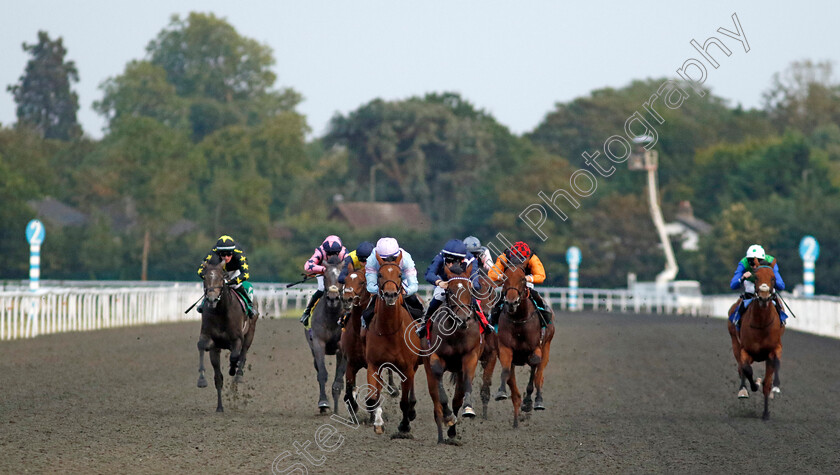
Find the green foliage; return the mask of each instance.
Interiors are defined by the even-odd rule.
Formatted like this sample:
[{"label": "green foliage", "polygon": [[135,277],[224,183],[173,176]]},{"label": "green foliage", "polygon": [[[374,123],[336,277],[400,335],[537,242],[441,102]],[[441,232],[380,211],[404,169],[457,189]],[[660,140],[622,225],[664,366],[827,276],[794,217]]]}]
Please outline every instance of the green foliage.
[{"label": "green foliage", "polygon": [[76,115],[78,108],[78,95],[71,90],[71,83],[80,80],[74,61],[65,61],[66,50],[63,45],[63,39],[51,40],[47,32],[38,31],[38,44],[23,44],[23,50],[32,57],[28,62],[24,73],[17,84],[8,86],[7,90],[13,94],[17,107],[18,127],[30,127],[37,131],[40,136],[48,139],[71,140],[81,136],[81,129],[77,122]]},{"label": "green foliage", "polygon": [[94,109],[108,119],[109,124],[126,117],[149,117],[169,127],[181,129],[188,129],[188,102],[177,95],[174,85],[167,81],[166,71],[161,67],[146,61],[130,61],[122,75],[107,80],[99,86],[103,91],[103,99],[94,103]]}]

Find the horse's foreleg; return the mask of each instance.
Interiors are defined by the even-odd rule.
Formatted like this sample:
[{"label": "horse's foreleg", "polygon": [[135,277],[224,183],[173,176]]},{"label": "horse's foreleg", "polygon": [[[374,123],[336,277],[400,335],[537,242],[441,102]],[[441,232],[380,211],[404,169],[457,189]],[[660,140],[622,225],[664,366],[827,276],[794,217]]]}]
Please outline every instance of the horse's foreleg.
[{"label": "horse's foreleg", "polygon": [[326,393],[325,387],[328,376],[328,372],[325,365],[325,350],[324,345],[318,340],[314,339],[309,341],[314,362],[314,366],[317,372],[317,379],[319,386],[319,395],[318,408],[322,414],[329,410],[329,404]]},{"label": "horse's foreleg", "polygon": [[749,354],[745,350],[741,349],[741,359],[742,363],[741,368],[742,373],[746,378],[750,384],[750,389],[754,392],[758,390],[758,386],[755,382],[753,375],[753,371],[751,365],[753,361]]},{"label": "horse's foreleg", "polygon": [[483,374],[482,375],[482,385],[480,393],[483,408],[482,409],[483,418],[487,420],[488,416],[487,411],[490,398],[490,387],[492,383],[492,376],[495,368],[497,357],[494,351],[488,361],[482,363]]},{"label": "horse's foreleg", "polygon": [[401,392],[402,390],[400,405],[402,415],[402,419],[398,427],[398,433],[391,438],[414,438],[410,434],[410,420],[414,418],[410,415],[414,411],[413,406],[414,405],[410,399],[410,397],[413,391],[414,377],[414,373],[409,369],[405,372],[409,373],[406,379],[401,382]]},{"label": "horse's foreleg", "polygon": [[242,383],[244,376],[244,371],[246,367],[247,354],[253,341],[255,331],[255,327],[257,319],[251,319],[248,331],[243,337],[243,342],[237,367],[237,371],[233,382]]},{"label": "horse's foreleg", "polygon": [[376,375],[377,368],[368,362],[367,371],[367,380],[369,388],[373,388],[373,391],[368,393],[366,401],[366,409],[371,412],[373,419],[374,430],[376,434],[384,434],[384,419],[382,418],[381,395],[381,383],[379,379]]},{"label": "horse's foreleg", "polygon": [[215,348],[210,351],[210,360],[214,370],[214,380],[217,393],[217,405],[216,412],[223,412],[223,409],[221,393],[223,385],[223,376],[220,361],[220,350]]},{"label": "horse's foreleg", "polygon": [[464,383],[464,409],[463,416],[466,417],[471,418],[475,417],[475,412],[473,408],[473,400],[472,396],[473,390],[473,381],[480,353],[480,350],[469,353],[462,361],[462,376]]},{"label": "horse's foreleg", "polygon": [[212,341],[208,338],[202,335],[199,340],[197,344],[199,355],[199,375],[197,383],[197,387],[202,388],[207,387],[207,382],[205,376],[204,356],[206,351],[208,350],[208,345],[212,345]]},{"label": "horse's foreleg", "polygon": [[780,379],[779,375],[781,362],[782,350],[782,346],[780,342],[779,344],[774,352],[771,356],[773,360],[774,364],[774,374],[772,391],[771,398],[780,395]]},{"label": "horse's foreleg", "polygon": [[428,358],[424,358],[424,367],[426,371],[426,378],[430,396],[432,400],[434,417],[438,432],[438,444],[444,443],[443,434],[443,409],[440,397],[440,381],[432,369]]},{"label": "horse's foreleg", "polygon": [[[741,351],[741,347],[736,327],[732,322],[728,322],[728,331],[731,337],[732,349],[738,371],[740,382],[738,397],[743,398],[750,397],[746,389],[746,379],[742,369]],[[730,310],[729,314],[730,314],[735,310]]]},{"label": "horse's foreleg", "polygon": [[531,412],[533,408],[532,394],[533,394],[535,374],[538,366],[534,365],[530,367],[529,381],[526,386],[526,391],[521,408],[522,412]]},{"label": "horse's foreleg", "polygon": [[355,399],[355,393],[354,395],[356,376],[358,370],[352,362],[348,358],[348,362],[345,371],[345,391],[344,400],[350,407],[353,411],[353,413],[358,413],[358,405]]},{"label": "horse's foreleg", "polygon": [[391,397],[397,397],[399,394],[399,388],[395,385],[393,377],[393,372],[389,367],[388,372],[388,395]]},{"label": "horse's foreleg", "polygon": [[243,343],[242,337],[234,340],[231,349],[230,356],[230,360],[229,375],[233,377],[236,373],[239,366],[239,362],[241,355]]},{"label": "horse's foreleg", "polygon": [[521,395],[518,389],[515,376],[515,367],[512,366],[510,372],[508,380],[508,385],[511,391],[511,399],[513,404],[514,410],[514,416],[513,427],[518,429],[518,425],[520,416]]},{"label": "horse's foreleg", "polygon": [[510,385],[509,380],[512,369],[512,349],[501,345],[499,345],[498,352],[498,356],[501,367],[501,376],[500,387],[494,399],[498,401],[506,399],[508,397],[505,391],[505,385]]},{"label": "horse's foreleg", "polygon": [[332,386],[332,395],[334,403],[334,413],[338,414],[338,406],[342,388],[342,383],[348,363],[347,355],[340,349],[336,353],[336,366],[334,382]]},{"label": "horse's foreleg", "polygon": [[[544,382],[544,377],[545,369],[549,361],[551,338],[547,337],[543,347],[542,360],[538,366],[535,375],[535,381],[536,395],[534,403],[534,409],[539,410],[545,410],[542,394],[542,390]],[[553,339],[553,331],[551,336]]]}]

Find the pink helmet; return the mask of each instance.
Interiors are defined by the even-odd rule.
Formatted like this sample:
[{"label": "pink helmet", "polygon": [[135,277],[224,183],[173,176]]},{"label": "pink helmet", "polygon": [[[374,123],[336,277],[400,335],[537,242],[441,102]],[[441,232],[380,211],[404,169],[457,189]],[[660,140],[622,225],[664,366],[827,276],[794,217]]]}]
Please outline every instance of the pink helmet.
[{"label": "pink helmet", "polygon": [[394,256],[400,252],[400,248],[398,243],[395,238],[385,237],[378,240],[376,247],[376,252],[378,256],[384,258]]},{"label": "pink helmet", "polygon": [[321,246],[324,252],[330,252],[339,253],[343,246],[341,241],[339,237],[334,235],[329,235],[324,241]]}]

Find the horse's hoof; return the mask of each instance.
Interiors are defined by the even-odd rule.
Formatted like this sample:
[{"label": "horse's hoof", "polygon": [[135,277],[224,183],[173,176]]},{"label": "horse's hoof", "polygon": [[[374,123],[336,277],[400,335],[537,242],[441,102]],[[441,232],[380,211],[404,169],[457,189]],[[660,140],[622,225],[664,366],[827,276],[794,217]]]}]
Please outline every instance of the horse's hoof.
[{"label": "horse's hoof", "polygon": [[375,424],[374,429],[374,430],[377,435],[380,435],[384,433],[384,426],[376,426]]},{"label": "horse's hoof", "polygon": [[444,421],[446,424],[446,425],[450,427],[455,425],[457,422],[457,417],[456,417],[453,415],[452,415],[447,418],[444,419]]},{"label": "horse's hoof", "polygon": [[[414,436],[409,432],[403,432],[399,431],[393,434],[392,433],[391,439],[414,439]],[[384,433],[384,428],[383,431]]]},{"label": "horse's hoof", "polygon": [[460,437],[452,437],[445,439],[444,443],[447,445],[457,446],[461,446],[462,444]]},{"label": "horse's hoof", "polygon": [[197,385],[198,388],[203,388],[207,387],[208,384],[205,378],[203,376],[198,378]]},{"label": "horse's hoof", "polygon": [[395,391],[389,391],[387,394],[390,396],[388,397],[395,398],[399,396],[399,394],[400,394],[398,389],[393,390]]},{"label": "horse's hoof", "polygon": [[470,418],[474,418],[477,416],[476,415],[472,407],[468,406],[464,408],[462,415],[462,417]]},{"label": "horse's hoof", "polygon": [[756,378],[755,383],[758,387],[759,386],[762,384],[762,378],[758,377],[760,378]]},{"label": "horse's hoof", "polygon": [[322,400],[318,402],[318,405],[319,409],[328,408],[329,408],[329,404],[328,401],[324,400]]},{"label": "horse's hoof", "polygon": [[507,399],[509,397],[508,396],[504,391],[500,391],[496,393],[495,397],[494,397],[496,401],[502,401]]},{"label": "horse's hoof", "polygon": [[762,415],[762,420],[764,421],[768,421],[770,417],[770,416],[769,412],[767,412]]},{"label": "horse's hoof", "polygon": [[527,413],[531,412],[533,408],[533,407],[532,403],[523,403],[520,408],[522,412]]},{"label": "horse's hoof", "polygon": [[770,396],[769,394],[770,399],[776,399],[774,398],[781,395],[780,389],[778,386],[774,386],[771,391]]},{"label": "horse's hoof", "polygon": [[744,388],[742,387],[738,393],[737,397],[740,399],[744,399],[749,398],[749,393],[746,388]]},{"label": "horse's hoof", "polygon": [[233,383],[238,384],[243,382],[244,381],[244,377],[242,375],[238,374],[234,377],[233,382]]},{"label": "horse's hoof", "polygon": [[216,412],[219,413],[220,413],[224,412],[223,407],[219,406],[218,408],[217,406]]},{"label": "horse's hoof", "polygon": [[236,373],[236,367],[232,365],[230,369],[229,370],[229,376],[234,376]]}]

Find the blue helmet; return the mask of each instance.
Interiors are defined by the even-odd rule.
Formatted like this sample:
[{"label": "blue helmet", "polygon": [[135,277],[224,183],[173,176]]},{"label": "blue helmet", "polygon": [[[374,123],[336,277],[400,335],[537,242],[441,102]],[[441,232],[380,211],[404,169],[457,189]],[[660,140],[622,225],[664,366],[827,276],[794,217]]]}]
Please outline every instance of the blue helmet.
[{"label": "blue helmet", "polygon": [[362,260],[366,260],[371,254],[374,248],[373,244],[367,241],[363,241],[365,242],[360,243],[356,249],[356,255],[358,259]]},{"label": "blue helmet", "polygon": [[467,249],[463,241],[458,239],[454,239],[447,242],[442,250],[442,254],[444,254],[444,257],[458,257],[462,258],[466,257]]}]

